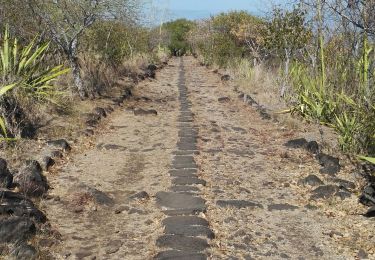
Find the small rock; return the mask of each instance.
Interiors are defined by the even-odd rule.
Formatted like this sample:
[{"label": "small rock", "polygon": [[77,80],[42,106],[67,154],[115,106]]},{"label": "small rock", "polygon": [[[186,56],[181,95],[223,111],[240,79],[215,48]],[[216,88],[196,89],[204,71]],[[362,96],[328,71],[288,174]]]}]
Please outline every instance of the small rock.
[{"label": "small rock", "polygon": [[353,195],[349,192],[345,191],[340,191],[338,192],[334,195],[338,197],[342,200],[343,200],[347,198],[349,198]]},{"label": "small rock", "polygon": [[10,172],[7,166],[7,162],[4,159],[0,158],[0,188],[11,188],[13,181],[13,176]]},{"label": "small rock", "polygon": [[153,109],[149,110],[146,110],[138,108],[139,109],[136,109],[133,111],[134,115],[138,116],[149,115],[156,115],[154,116],[158,115],[157,111]]},{"label": "small rock", "polygon": [[63,158],[63,154],[62,152],[58,150],[55,150],[51,152],[50,157],[53,158]]},{"label": "small rock", "polygon": [[321,166],[322,165],[324,167],[335,166],[339,167],[339,159],[335,157],[322,153],[321,153],[316,156]]},{"label": "small rock", "polygon": [[280,211],[282,210],[293,211],[299,208],[296,206],[291,205],[287,204],[273,204],[268,206],[268,210],[271,211],[277,210]]},{"label": "small rock", "polygon": [[289,140],[287,143],[283,144],[287,147],[292,148],[302,148],[306,146],[307,146],[308,143],[306,139],[304,138],[298,138],[300,139]]},{"label": "small rock", "polygon": [[22,243],[15,248],[11,255],[13,256],[18,260],[32,260],[37,259],[38,253],[37,255],[37,250],[32,246],[25,243]]},{"label": "small rock", "polygon": [[55,163],[54,159],[53,159],[49,156],[42,156],[44,157],[40,160],[40,164],[42,168],[44,171],[48,171],[49,168],[52,167]]},{"label": "small rock", "polygon": [[254,207],[263,208],[263,207],[261,204],[249,201],[241,200],[219,200],[215,203],[220,207],[228,207],[243,208],[251,207],[254,208]]},{"label": "small rock", "polygon": [[361,248],[358,252],[357,257],[360,259],[369,259],[368,254],[362,249]]},{"label": "small rock", "polygon": [[114,241],[110,241],[107,245],[107,248],[105,250],[107,254],[112,254],[116,253],[120,249],[123,244],[122,241],[118,240],[112,240]]},{"label": "small rock", "polygon": [[363,215],[368,218],[372,218],[375,217],[375,206],[372,207],[368,209],[368,211]]},{"label": "small rock", "polygon": [[222,103],[227,102],[231,101],[230,100],[230,98],[228,97],[220,97],[219,99],[218,97],[218,101]]},{"label": "small rock", "polygon": [[306,146],[306,150],[313,154],[319,154],[319,149],[320,151],[318,143],[315,141],[310,141]]},{"label": "small rock", "polygon": [[100,107],[96,107],[94,110],[94,113],[98,115],[103,118],[107,117],[107,114],[105,109]]},{"label": "small rock", "polygon": [[143,200],[147,200],[151,197],[149,195],[146,191],[142,191],[137,193],[133,195],[132,195],[128,198],[133,199],[138,200],[136,199]]},{"label": "small rock", "polygon": [[332,180],[332,181],[338,184],[339,184],[340,189],[350,190],[354,190],[356,187],[355,183],[354,183],[350,181],[345,180],[337,178],[333,179]]},{"label": "small rock", "polygon": [[44,194],[48,190],[48,186],[47,181],[45,177],[42,173],[42,169],[40,165],[37,161],[33,160],[28,160],[25,164],[21,169],[14,177],[14,181],[19,186],[20,191],[30,196],[40,196]]},{"label": "small rock", "polygon": [[47,145],[55,147],[60,149],[64,151],[70,151],[71,149],[71,147],[68,142],[64,139],[58,139],[60,140],[55,140],[49,141],[48,140]]},{"label": "small rock", "polygon": [[341,168],[340,165],[327,165],[329,166],[325,166],[318,171],[322,174],[324,174],[334,176],[339,172]]},{"label": "small rock", "polygon": [[339,190],[338,186],[334,185],[324,185],[326,186],[321,186],[312,191],[312,195],[313,194],[310,198],[311,200],[322,199],[326,199],[331,197]]},{"label": "small rock", "polygon": [[322,185],[324,184],[322,180],[318,177],[315,175],[310,175],[306,177],[307,178],[302,179],[297,183],[301,185],[317,186]]},{"label": "small rock", "polygon": [[0,215],[5,215],[23,217],[29,217],[40,223],[44,223],[46,220],[46,216],[39,210],[34,206],[33,202],[22,195],[21,194],[9,191],[0,191]]},{"label": "small rock", "polygon": [[231,79],[230,75],[229,75],[225,74],[227,75],[223,75],[221,78],[222,81],[229,81]]},{"label": "small rock", "polygon": [[34,223],[29,218],[23,217],[11,217],[11,218],[3,220],[0,221],[0,243],[12,243],[25,241],[36,233],[36,228]]}]

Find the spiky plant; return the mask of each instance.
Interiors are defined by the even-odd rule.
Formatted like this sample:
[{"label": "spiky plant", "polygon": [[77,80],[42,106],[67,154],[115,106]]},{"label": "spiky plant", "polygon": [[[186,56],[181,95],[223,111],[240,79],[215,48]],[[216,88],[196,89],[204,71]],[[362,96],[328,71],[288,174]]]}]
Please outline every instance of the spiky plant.
[{"label": "spiky plant", "polygon": [[17,102],[15,99],[16,95],[29,98],[34,102],[54,102],[54,97],[60,93],[56,87],[51,83],[59,76],[66,73],[69,69],[64,69],[62,65],[50,67],[46,64],[46,54],[50,43],[45,43],[38,46],[34,38],[27,46],[20,46],[16,38],[12,39],[10,35],[8,26],[7,26],[0,41],[0,122],[1,134],[3,138],[7,138],[8,128],[14,122],[10,122],[11,113],[17,108]]}]

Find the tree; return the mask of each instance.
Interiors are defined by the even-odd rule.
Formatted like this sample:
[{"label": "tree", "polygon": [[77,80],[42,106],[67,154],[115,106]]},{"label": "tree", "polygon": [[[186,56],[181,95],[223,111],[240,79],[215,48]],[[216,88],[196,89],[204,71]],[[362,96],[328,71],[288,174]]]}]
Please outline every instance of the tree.
[{"label": "tree", "polygon": [[165,30],[169,33],[169,42],[168,47],[171,52],[174,56],[180,56],[186,53],[189,49],[189,44],[187,40],[188,38],[188,32],[192,30],[195,25],[194,22],[184,19],[179,19],[174,21],[166,23],[164,26]]},{"label": "tree", "polygon": [[82,99],[86,98],[88,93],[82,81],[81,76],[78,55],[80,40],[83,33],[99,19],[119,19],[127,21],[134,20],[138,13],[138,5],[139,1],[135,0],[79,0],[75,1],[65,0],[27,0],[27,4],[35,16],[39,18],[47,30],[51,38],[56,45],[60,47],[70,63],[74,80],[74,84],[78,91],[79,95]]},{"label": "tree", "polygon": [[291,11],[287,11],[279,9],[275,9],[273,13],[273,17],[271,21],[268,26],[265,39],[265,44],[268,49],[272,52],[274,52],[277,56],[281,57],[284,62],[284,74],[287,75],[289,74],[289,68],[290,62],[297,50],[303,49],[310,39],[312,35],[311,31],[305,26],[305,13],[298,7]]}]

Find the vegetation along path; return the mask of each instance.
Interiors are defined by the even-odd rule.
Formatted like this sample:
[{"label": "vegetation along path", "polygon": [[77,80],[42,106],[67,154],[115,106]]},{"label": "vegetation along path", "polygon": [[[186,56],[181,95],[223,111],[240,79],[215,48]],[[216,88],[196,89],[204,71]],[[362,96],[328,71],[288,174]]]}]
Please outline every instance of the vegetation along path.
[{"label": "vegetation along path", "polygon": [[298,135],[261,115],[213,72],[202,66],[193,57],[173,58],[153,81],[142,82],[135,88],[132,99],[126,103],[126,107],[110,116],[108,127],[83,151],[74,153],[58,175],[50,178],[52,200],[45,201],[44,209],[51,224],[61,235],[62,242],[52,248],[53,255],[58,259],[307,259],[355,259],[359,257],[374,257],[372,224],[360,214],[356,197],[342,190],[344,186],[350,189],[350,182],[319,174],[319,165],[312,154],[304,150],[286,148],[284,144]]}]

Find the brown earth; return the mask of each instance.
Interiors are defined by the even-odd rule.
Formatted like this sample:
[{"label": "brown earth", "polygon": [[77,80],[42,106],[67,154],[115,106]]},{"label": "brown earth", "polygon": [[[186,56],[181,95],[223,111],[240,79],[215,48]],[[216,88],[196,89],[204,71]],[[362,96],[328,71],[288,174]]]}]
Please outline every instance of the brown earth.
[{"label": "brown earth", "polygon": [[[350,164],[343,162],[343,168],[337,177],[356,183],[351,196],[343,200],[337,196],[315,201],[310,199],[312,188],[301,185],[297,182],[310,174],[318,175],[326,184],[335,184],[332,178],[319,173],[319,165],[314,156],[301,149],[288,149],[283,144],[289,140],[306,135],[271,120],[263,120],[255,109],[244,103],[230,85],[221,83],[219,76],[200,66],[194,58],[184,57],[185,77],[194,116],[194,123],[199,131],[199,153],[195,158],[199,166],[199,176],[207,182],[201,196],[207,201],[208,211],[200,216],[207,218],[215,234],[208,254],[210,259],[358,259],[358,253],[375,260],[375,242],[373,221],[366,219],[361,215],[366,209],[357,203],[358,181]],[[107,120],[107,125],[98,136],[88,141],[85,147],[75,147],[66,164],[57,169],[58,175],[48,176],[51,187],[50,199],[43,201],[42,206],[52,226],[61,236],[60,242],[45,251],[45,258],[66,259],[151,259],[159,251],[154,242],[163,232],[161,221],[165,216],[157,206],[154,195],[160,191],[167,191],[172,183],[168,173],[178,138],[177,130],[179,110],[178,93],[179,59],[172,59],[168,66],[158,73],[156,80],[140,83],[134,90],[135,98],[126,103],[126,107],[115,112]],[[251,207],[223,207],[217,200],[240,200],[256,203]],[[151,196],[141,199],[130,199],[129,196],[145,190]],[[156,110],[158,115],[134,113],[135,109]],[[305,131],[311,131],[313,137],[316,130],[306,127]]]}]

